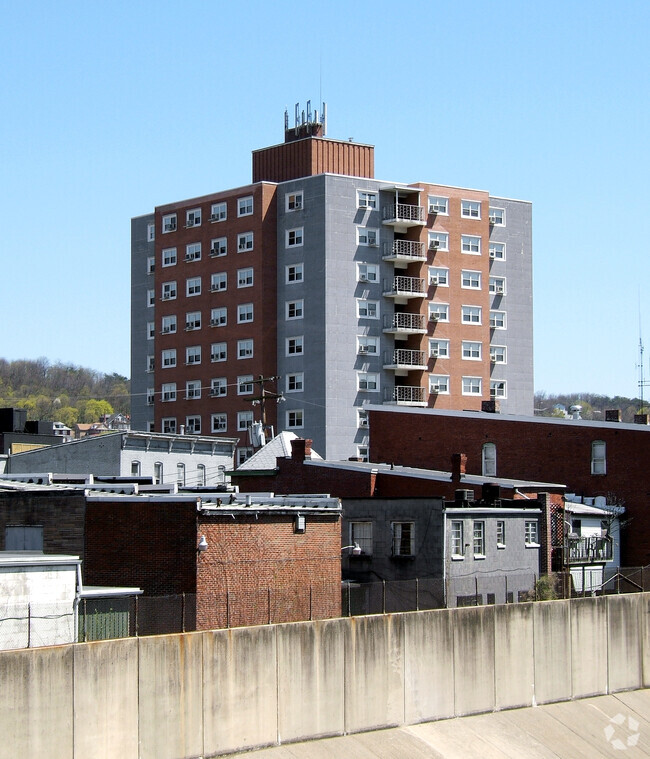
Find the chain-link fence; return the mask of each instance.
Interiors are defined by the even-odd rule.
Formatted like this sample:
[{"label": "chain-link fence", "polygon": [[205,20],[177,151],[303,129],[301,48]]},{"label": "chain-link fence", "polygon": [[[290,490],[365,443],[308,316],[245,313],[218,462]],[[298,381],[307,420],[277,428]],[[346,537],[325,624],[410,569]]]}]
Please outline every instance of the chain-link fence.
[{"label": "chain-link fence", "polygon": [[12,603],[5,601],[0,603],[0,650],[52,645],[75,641],[75,626],[76,612],[70,603],[59,602],[41,603]]}]

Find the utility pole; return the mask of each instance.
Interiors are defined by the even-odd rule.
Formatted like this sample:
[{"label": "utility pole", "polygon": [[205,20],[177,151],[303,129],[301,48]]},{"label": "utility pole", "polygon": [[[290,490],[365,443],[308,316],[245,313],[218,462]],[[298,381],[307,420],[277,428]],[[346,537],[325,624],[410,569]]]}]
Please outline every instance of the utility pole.
[{"label": "utility pole", "polygon": [[266,400],[275,400],[279,403],[285,401],[283,394],[272,391],[266,388],[267,383],[277,382],[281,376],[275,376],[265,377],[260,374],[258,378],[252,381],[254,384],[259,385],[259,395],[251,399],[252,406],[260,405],[261,409],[261,418],[262,430],[266,431],[267,427],[266,410]]}]

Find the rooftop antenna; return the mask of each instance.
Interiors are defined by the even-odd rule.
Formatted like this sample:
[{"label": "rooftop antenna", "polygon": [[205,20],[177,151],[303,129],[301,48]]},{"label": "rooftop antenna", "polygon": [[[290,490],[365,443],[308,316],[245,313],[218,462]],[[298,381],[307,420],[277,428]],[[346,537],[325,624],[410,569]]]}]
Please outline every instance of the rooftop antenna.
[{"label": "rooftop antenna", "polygon": [[639,411],[643,412],[645,407],[644,396],[644,388],[650,383],[644,379],[644,373],[643,358],[644,348],[642,338],[641,325],[640,292],[639,295],[639,361],[638,365],[639,373],[639,379],[638,383],[640,399],[640,407]]}]

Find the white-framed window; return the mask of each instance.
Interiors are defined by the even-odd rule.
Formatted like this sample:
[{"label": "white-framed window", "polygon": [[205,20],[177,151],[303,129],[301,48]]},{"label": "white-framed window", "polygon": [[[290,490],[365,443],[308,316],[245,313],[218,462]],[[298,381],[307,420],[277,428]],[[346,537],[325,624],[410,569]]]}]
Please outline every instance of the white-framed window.
[{"label": "white-framed window", "polygon": [[494,329],[506,329],[506,312],[502,311],[490,310],[490,327]]},{"label": "white-framed window", "polygon": [[481,289],[481,272],[472,270],[462,270],[461,275],[461,287],[465,289]]},{"label": "white-framed window", "polygon": [[151,321],[152,322],[147,322],[146,329],[147,335],[147,339],[150,340],[154,339],[155,335],[155,322]]},{"label": "white-framed window", "polygon": [[462,395],[482,395],[482,377],[463,376],[462,379]]},{"label": "white-framed window", "polygon": [[377,209],[377,193],[369,191],[361,190],[357,190],[357,202],[358,208]]},{"label": "white-framed window", "polygon": [[254,244],[254,236],[253,232],[247,232],[238,234],[237,239],[237,248],[238,252],[243,252],[253,250]]},{"label": "white-framed window", "polygon": [[287,429],[304,428],[304,413],[302,409],[296,409],[294,410],[288,410],[286,413],[286,423]]},{"label": "white-framed window", "polygon": [[170,368],[175,367],[177,362],[177,358],[176,349],[167,349],[162,351],[161,358],[161,364],[162,368]]},{"label": "white-framed window", "polygon": [[186,312],[186,319],[185,330],[190,331],[197,330],[201,328],[201,311],[196,311],[192,312]]},{"label": "white-framed window", "polygon": [[154,370],[155,366],[155,359],[154,355],[147,355],[146,364],[146,372],[151,374]]},{"label": "white-framed window", "polygon": [[490,396],[493,398],[507,398],[507,385],[506,381],[502,380],[490,380]]},{"label": "white-framed window", "polygon": [[201,486],[207,485],[207,477],[206,468],[204,464],[197,464],[197,484]]},{"label": "white-framed window", "polygon": [[253,213],[253,196],[248,196],[240,198],[237,200],[238,217],[240,217],[254,214]]},{"label": "white-framed window", "polygon": [[428,198],[428,212],[431,214],[448,215],[448,206],[449,198],[442,196],[436,196],[430,195]]},{"label": "white-framed window", "polygon": [[219,272],[211,274],[211,292],[221,292],[227,290],[227,272]]},{"label": "white-framed window", "polygon": [[356,452],[357,458],[364,462],[368,462],[369,450],[367,445],[357,445]]},{"label": "white-framed window", "polygon": [[227,325],[227,307],[220,307],[211,309],[211,313],[210,324],[211,327],[222,327]]},{"label": "white-framed window", "polygon": [[166,402],[176,401],[177,397],[177,388],[176,383],[163,383],[161,387],[161,401]]},{"label": "white-framed window", "polygon": [[162,266],[167,267],[175,265],[177,262],[177,250],[175,246],[171,248],[167,248],[162,250]]},{"label": "white-framed window", "polygon": [[606,443],[603,441],[593,441],[591,445],[591,475],[602,475],[606,474]]},{"label": "white-framed window", "polygon": [[434,251],[438,250],[441,251],[449,251],[449,234],[445,232],[435,231],[429,231],[428,236],[428,249]]},{"label": "white-framed window", "polygon": [[429,339],[429,358],[449,358],[450,341],[447,339]]},{"label": "white-framed window", "polygon": [[247,359],[253,357],[254,351],[254,342],[252,338],[237,340],[237,359]]},{"label": "white-framed window", "polygon": [[496,463],[496,445],[491,442],[483,443],[482,450],[482,476],[488,476],[495,477],[497,476]]},{"label": "white-framed window", "polygon": [[223,362],[227,361],[227,342],[218,342],[211,345],[211,362]]},{"label": "white-framed window", "polygon": [[476,255],[480,255],[481,251],[481,239],[479,236],[467,235],[461,235],[461,249],[462,253]]},{"label": "white-framed window", "polygon": [[295,336],[286,338],[286,355],[289,356],[302,355],[304,347],[304,338],[301,334],[301,336]]},{"label": "white-framed window", "polygon": [[480,219],[481,217],[481,205],[480,201],[465,200],[461,200],[461,216],[465,218]]},{"label": "white-framed window", "polygon": [[489,253],[489,258],[496,260],[506,260],[506,245],[505,243],[490,241],[488,249]]},{"label": "white-framed window", "polygon": [[429,272],[429,286],[445,287],[449,287],[449,269],[445,267],[429,267],[428,274]]},{"label": "white-framed window", "polygon": [[224,377],[211,378],[210,393],[211,397],[225,397],[227,394],[227,379],[228,378]]},{"label": "white-framed window", "polygon": [[147,274],[153,274],[155,271],[155,256],[151,256],[147,257]]},{"label": "white-framed window", "polygon": [[162,216],[162,232],[167,233],[176,231],[177,227],[177,217],[175,213],[171,214],[167,214]]},{"label": "white-framed window", "polygon": [[461,321],[465,324],[473,324],[480,325],[482,322],[482,307],[478,306],[463,305],[461,308]]},{"label": "white-framed window", "polygon": [[253,286],[254,281],[254,277],[253,268],[244,268],[237,271],[238,278],[237,283],[237,287],[240,288],[249,287]]},{"label": "white-framed window", "polygon": [[496,538],[497,548],[506,548],[506,525],[505,520],[496,520]]},{"label": "white-framed window", "polygon": [[253,411],[238,411],[237,414],[237,431],[246,431],[252,425],[253,421]]},{"label": "white-framed window", "polygon": [[462,341],[462,358],[466,360],[481,360],[482,356],[482,343],[477,341]]},{"label": "white-framed window", "polygon": [[186,349],[186,365],[195,365],[201,363],[201,346],[187,346]]},{"label": "white-framed window", "polygon": [[254,447],[237,447],[236,454],[237,466],[239,466],[249,459],[253,455],[254,451]]},{"label": "white-framed window", "polygon": [[434,322],[449,322],[449,304],[445,303],[429,302],[428,307],[429,321]]},{"label": "white-framed window", "polygon": [[505,209],[501,208],[493,207],[489,207],[489,221],[491,225],[496,226],[505,226]]},{"label": "white-framed window", "polygon": [[153,478],[154,484],[163,484],[164,468],[162,462],[154,462],[154,476]]},{"label": "white-framed window", "polygon": [[473,523],[473,549],[474,557],[485,557],[485,522],[482,520],[475,520]]},{"label": "white-framed window", "polygon": [[162,432],[165,434],[176,434],[176,417],[168,417],[166,418],[162,418],[161,423]]},{"label": "white-framed window", "polygon": [[185,391],[186,399],[191,400],[201,399],[201,391],[202,389],[200,380],[187,380],[186,383],[186,389]]},{"label": "white-framed window", "polygon": [[286,320],[291,320],[302,319],[304,315],[304,300],[302,299],[292,301],[287,301],[285,304],[285,316]]},{"label": "white-framed window", "polygon": [[374,300],[358,299],[357,302],[357,312],[358,318],[379,319],[379,301]]},{"label": "white-framed window", "polygon": [[197,296],[201,294],[201,277],[194,277],[186,279],[186,296],[189,297]]},{"label": "white-framed window", "polygon": [[392,556],[415,556],[415,547],[414,522],[391,522],[392,538]]},{"label": "white-framed window", "polygon": [[201,225],[201,208],[196,208],[186,211],[186,226],[190,228]]},{"label": "white-framed window", "polygon": [[360,428],[368,428],[369,424],[369,419],[367,410],[364,408],[357,408],[357,426]]},{"label": "white-framed window", "polygon": [[211,416],[211,429],[212,433],[219,432],[223,432],[227,431],[227,413],[212,413]]},{"label": "white-framed window", "polygon": [[366,283],[375,283],[379,281],[379,268],[378,264],[362,263],[357,264],[357,277],[359,282]]},{"label": "white-framed window", "polygon": [[379,373],[362,372],[357,373],[357,390],[365,392],[379,392]]},{"label": "white-framed window", "polygon": [[155,241],[155,225],[154,223],[150,223],[148,224],[147,225],[147,242],[151,242]]},{"label": "white-framed window", "polygon": [[359,545],[362,555],[372,555],[373,551],[373,526],[371,521],[352,521],[349,524],[350,532],[349,545]]},{"label": "white-framed window", "polygon": [[374,355],[378,355],[379,342],[379,338],[375,336],[357,336],[357,353],[361,355],[365,354]]},{"label": "white-framed window", "polygon": [[507,363],[507,350],[506,346],[494,345],[490,345],[490,361],[493,363],[498,363],[503,364]]},{"label": "white-framed window", "polygon": [[227,202],[219,202],[211,205],[211,209],[210,222],[219,222],[227,220]]},{"label": "white-framed window", "polygon": [[450,553],[453,558],[464,558],[464,537],[463,520],[451,520],[450,537]]},{"label": "white-framed window", "polygon": [[193,434],[197,435],[201,434],[201,415],[188,415],[185,420],[186,434]]},{"label": "white-framed window", "polygon": [[506,295],[506,277],[498,277],[490,276],[489,281],[489,290],[490,294],[497,295]]},{"label": "white-framed window", "polygon": [[239,304],[237,308],[237,323],[244,323],[253,322],[254,318],[254,307],[253,303],[246,303],[242,304]]},{"label": "white-framed window", "polygon": [[155,389],[153,388],[147,388],[147,393],[146,400],[147,406],[153,406],[155,402]]},{"label": "white-framed window", "polygon": [[212,257],[221,257],[227,255],[227,237],[219,237],[211,240],[210,255]]},{"label": "white-framed window", "polygon": [[363,246],[377,247],[379,242],[379,230],[374,228],[358,227],[357,230],[357,241],[358,245]]},{"label": "white-framed window", "polygon": [[237,394],[242,395],[253,394],[253,375],[244,375],[237,377]]},{"label": "white-framed window", "polygon": [[538,524],[538,520],[525,520],[525,545],[533,547],[539,547]]},{"label": "white-framed window", "polygon": [[178,486],[185,486],[186,482],[186,471],[185,464],[179,462],[176,467],[177,471],[177,482]]},{"label": "white-framed window", "polygon": [[296,373],[291,373],[286,375],[286,393],[302,392],[304,389],[304,373],[300,372]]},{"label": "white-framed window", "polygon": [[285,266],[285,283],[290,284],[299,283],[304,281],[304,263],[298,263]]},{"label": "white-framed window", "polygon": [[155,305],[155,289],[148,289],[147,292],[147,306],[148,308],[156,306]]},{"label": "white-framed window", "polygon": [[153,420],[149,420],[147,423],[147,431],[151,432],[155,432],[155,421]]},{"label": "white-framed window", "polygon": [[303,245],[303,227],[286,230],[285,243],[287,248],[295,247],[299,247]]},{"label": "white-framed window", "polygon": [[435,395],[444,395],[449,394],[449,376],[441,374],[429,374],[429,393]]},{"label": "white-framed window", "polygon": [[302,191],[296,191],[294,192],[285,194],[285,211],[290,212],[304,209],[303,208],[303,200],[304,200]]},{"label": "white-framed window", "polygon": [[162,283],[162,300],[169,300],[177,298],[177,285],[176,281],[170,281]]}]

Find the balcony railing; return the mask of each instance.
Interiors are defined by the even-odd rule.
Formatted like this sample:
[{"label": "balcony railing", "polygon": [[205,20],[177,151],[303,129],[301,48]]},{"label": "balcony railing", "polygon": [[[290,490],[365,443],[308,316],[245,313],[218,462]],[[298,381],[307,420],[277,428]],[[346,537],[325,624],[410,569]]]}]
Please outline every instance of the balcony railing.
[{"label": "balcony railing", "polygon": [[425,261],[427,257],[424,243],[416,241],[406,240],[395,240],[391,243],[385,243],[384,248],[383,259],[389,261]]},{"label": "balcony railing", "polygon": [[567,538],[564,547],[564,554],[565,564],[601,563],[611,560],[613,555],[611,538],[591,536],[590,537],[574,538]]},{"label": "balcony railing", "polygon": [[425,218],[424,207],[410,204],[394,204],[383,207],[383,217],[384,223],[399,226],[410,226],[421,225],[425,223]]},{"label": "balcony railing", "polygon": [[422,297],[426,294],[425,279],[421,278],[402,276],[395,276],[392,281],[384,285],[384,296],[391,297],[403,297],[407,298],[414,297]]},{"label": "balcony railing", "polygon": [[426,333],[427,327],[426,316],[422,314],[399,312],[401,313],[395,313],[391,316],[386,316],[384,320],[384,332],[397,334],[401,333],[405,334],[414,333]]},{"label": "balcony railing", "polygon": [[426,406],[425,388],[418,386],[397,386],[387,391],[384,403],[390,404]]},{"label": "balcony railing", "polygon": [[426,356],[424,351],[405,349],[396,349],[386,353],[384,360],[384,368],[426,369],[427,363]]}]

